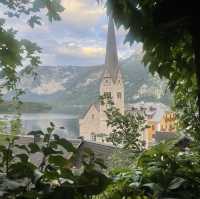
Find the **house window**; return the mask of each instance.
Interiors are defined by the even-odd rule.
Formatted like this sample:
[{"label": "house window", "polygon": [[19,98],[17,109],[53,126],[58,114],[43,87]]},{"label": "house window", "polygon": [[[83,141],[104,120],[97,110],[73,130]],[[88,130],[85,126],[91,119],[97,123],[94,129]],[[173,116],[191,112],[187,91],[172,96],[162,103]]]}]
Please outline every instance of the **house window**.
[{"label": "house window", "polygon": [[91,141],[94,141],[95,143],[96,139],[96,134],[95,133],[91,133]]},{"label": "house window", "polygon": [[121,92],[118,92],[117,94],[117,98],[120,99],[121,99],[122,95]]}]

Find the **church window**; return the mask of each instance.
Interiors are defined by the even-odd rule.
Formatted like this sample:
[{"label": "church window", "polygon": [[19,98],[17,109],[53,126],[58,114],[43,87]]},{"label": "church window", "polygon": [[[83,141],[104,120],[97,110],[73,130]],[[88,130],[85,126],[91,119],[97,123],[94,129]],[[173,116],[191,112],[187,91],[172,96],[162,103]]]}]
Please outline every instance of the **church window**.
[{"label": "church window", "polygon": [[91,133],[91,141],[96,141],[96,134],[95,133]]},{"label": "church window", "polygon": [[104,96],[110,98],[111,98],[111,92],[104,92]]},{"label": "church window", "polygon": [[106,85],[110,85],[111,83],[110,78],[105,78],[104,83]]},{"label": "church window", "polygon": [[120,99],[121,99],[122,95],[121,92],[118,92],[117,94],[117,98]]},{"label": "church window", "polygon": [[92,113],[92,119],[96,118],[95,117],[94,113],[93,115]]}]

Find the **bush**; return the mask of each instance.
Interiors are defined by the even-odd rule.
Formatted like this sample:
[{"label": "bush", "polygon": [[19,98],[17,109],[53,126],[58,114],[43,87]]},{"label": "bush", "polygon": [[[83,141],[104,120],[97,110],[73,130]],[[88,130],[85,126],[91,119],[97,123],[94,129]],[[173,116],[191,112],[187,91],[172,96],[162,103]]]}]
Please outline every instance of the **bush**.
[{"label": "bush", "polygon": [[198,151],[191,147],[186,150],[179,146],[173,142],[166,143],[162,143],[142,153],[137,159],[137,163],[132,168],[126,169],[126,168],[113,172],[112,175],[114,181],[107,189],[104,193],[97,198],[115,199],[119,199],[123,198],[130,199],[164,199],[168,198],[179,199],[195,199],[200,198],[200,155]]},{"label": "bush", "polygon": [[[6,138],[7,143],[0,146],[0,198],[5,199],[44,199],[49,198],[64,199],[68,198],[73,199],[77,198],[82,199],[89,198],[102,192],[106,188],[110,181],[110,179],[102,172],[105,167],[101,159],[96,159],[93,153],[89,149],[85,151],[80,167],[76,167],[76,161],[79,156],[79,151],[68,141],[54,134],[53,135],[54,125],[52,122],[51,125],[47,130],[46,134],[40,131],[30,132],[33,134],[43,136],[41,143],[30,143],[26,145],[18,145],[17,142],[18,136]],[[35,161],[30,159],[34,155],[40,155],[41,160],[38,165]]]}]

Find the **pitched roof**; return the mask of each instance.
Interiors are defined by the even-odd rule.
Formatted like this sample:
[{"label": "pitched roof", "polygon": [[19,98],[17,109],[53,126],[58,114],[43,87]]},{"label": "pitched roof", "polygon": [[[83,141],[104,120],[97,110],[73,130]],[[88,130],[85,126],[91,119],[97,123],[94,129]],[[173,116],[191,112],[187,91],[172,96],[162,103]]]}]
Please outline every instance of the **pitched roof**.
[{"label": "pitched roof", "polygon": [[80,117],[80,119],[83,119],[87,114],[93,106],[94,106],[97,112],[101,111],[100,110],[100,103],[98,102],[94,102],[96,103],[92,103],[87,109]]},{"label": "pitched roof", "polygon": [[79,148],[82,150],[85,150],[83,149],[88,148],[92,150],[97,158],[100,158],[104,160],[105,162],[108,158],[117,148],[116,146],[110,144],[100,143],[90,141],[86,141],[84,140],[80,146]]},{"label": "pitched roof", "polygon": [[118,72],[120,69],[120,67],[118,61],[117,45],[116,42],[115,29],[114,22],[111,14],[109,17],[108,27],[107,40],[106,54],[105,63],[105,71],[107,71],[110,75],[113,81],[115,82],[118,74]]}]

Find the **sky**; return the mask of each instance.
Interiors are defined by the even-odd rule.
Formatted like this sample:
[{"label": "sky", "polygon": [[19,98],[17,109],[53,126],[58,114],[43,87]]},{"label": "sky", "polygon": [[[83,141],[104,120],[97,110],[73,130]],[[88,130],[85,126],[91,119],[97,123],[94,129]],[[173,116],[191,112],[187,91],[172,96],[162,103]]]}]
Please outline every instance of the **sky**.
[{"label": "sky", "polygon": [[[108,19],[106,15],[106,10],[104,5],[100,5],[94,0],[62,0],[61,2],[65,9],[65,10],[61,15],[62,21],[50,23],[45,16],[42,22],[42,26],[38,26],[33,29],[27,25],[26,20],[22,18],[16,20],[12,19],[8,19],[8,24],[18,30],[17,36],[20,38],[25,38],[37,43],[42,49],[41,59],[42,61],[42,65],[49,66],[67,65],[90,66],[104,63]],[[131,48],[128,44],[124,44],[126,32],[122,27],[116,33],[118,48],[119,59],[125,59],[132,55],[141,53],[141,45],[135,43]],[[0,8],[0,18],[2,11]]]}]

